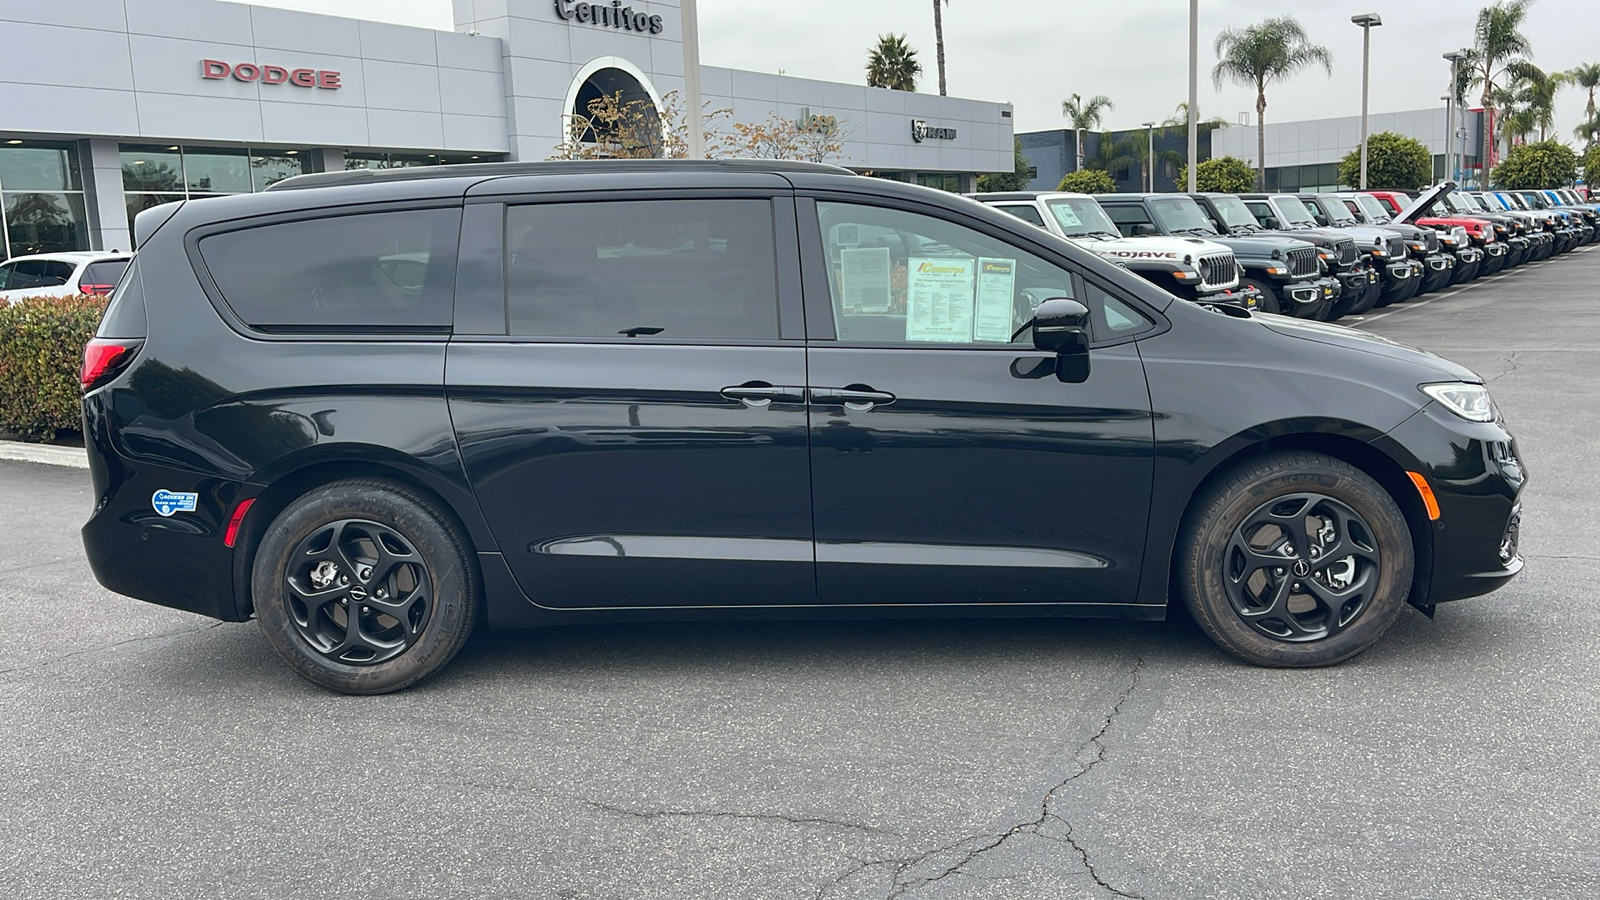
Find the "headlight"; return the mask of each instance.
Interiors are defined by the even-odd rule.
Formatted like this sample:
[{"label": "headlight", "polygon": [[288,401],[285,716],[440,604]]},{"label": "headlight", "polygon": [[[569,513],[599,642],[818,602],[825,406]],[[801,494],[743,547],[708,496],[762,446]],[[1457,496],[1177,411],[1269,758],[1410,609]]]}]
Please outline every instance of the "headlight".
[{"label": "headlight", "polygon": [[1459,382],[1420,385],[1420,390],[1462,418],[1476,422],[1490,422],[1494,420],[1494,408],[1487,388],[1483,385]]}]

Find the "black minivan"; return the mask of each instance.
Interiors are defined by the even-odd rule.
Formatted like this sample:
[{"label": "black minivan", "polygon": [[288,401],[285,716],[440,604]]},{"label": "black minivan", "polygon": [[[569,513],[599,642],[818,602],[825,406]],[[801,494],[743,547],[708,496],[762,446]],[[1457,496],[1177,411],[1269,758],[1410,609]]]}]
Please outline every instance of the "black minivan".
[{"label": "black minivan", "polygon": [[299,674],[337,692],[378,693],[407,687],[445,665],[475,628],[698,616],[1087,615],[1160,620],[1178,597],[1220,646],[1258,665],[1313,666],[1342,662],[1376,642],[1408,601],[1419,608],[1495,590],[1517,573],[1522,462],[1480,377],[1440,357],[1340,327],[1187,303],[1070,243],[968,199],[819,165],[762,161],[489,164],[320,174],[288,179],[265,193],[165,204],[137,216],[138,253],[84,357],[84,414],[96,502],[82,535],[97,579],[122,594],[235,622],[257,617],[268,640]]}]

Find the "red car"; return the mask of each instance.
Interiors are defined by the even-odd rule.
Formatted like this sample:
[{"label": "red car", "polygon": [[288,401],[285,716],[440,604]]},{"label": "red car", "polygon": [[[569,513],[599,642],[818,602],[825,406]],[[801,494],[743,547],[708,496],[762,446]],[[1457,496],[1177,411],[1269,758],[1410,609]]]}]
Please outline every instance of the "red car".
[{"label": "red car", "polygon": [[[1397,222],[1404,222],[1439,230],[1441,249],[1456,255],[1457,265],[1450,283],[1454,284],[1499,271],[1506,263],[1506,246],[1497,240],[1493,223],[1487,219],[1465,216],[1401,215],[1415,206],[1420,213],[1432,212],[1431,208],[1421,208],[1419,199],[1400,191],[1370,190],[1365,192],[1377,199]],[[1425,193],[1431,195],[1455,189],[1449,182]]]}]

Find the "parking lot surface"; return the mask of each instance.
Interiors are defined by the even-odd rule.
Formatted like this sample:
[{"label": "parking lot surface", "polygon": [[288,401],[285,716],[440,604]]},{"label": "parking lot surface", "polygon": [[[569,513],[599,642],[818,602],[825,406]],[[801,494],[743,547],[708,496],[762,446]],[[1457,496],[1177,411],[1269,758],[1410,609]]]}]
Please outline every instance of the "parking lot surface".
[{"label": "parking lot surface", "polygon": [[1600,897],[1600,698],[1593,681],[1600,664],[1600,473],[1593,385],[1600,379],[1600,253],[1581,251],[1370,315],[1354,326],[1435,351],[1472,367],[1488,380],[1528,460],[1521,577],[1497,594],[1441,606],[1434,622],[1409,609],[1377,648],[1338,668],[1298,672],[1251,668],[1223,655],[1191,624],[1082,621],[860,622],[588,627],[478,636],[442,675],[404,694],[367,698],[332,695],[301,681],[275,658],[253,624],[222,624],[112,595],[95,585],[76,535],[92,501],[85,471],[0,460],[0,843],[0,888],[10,897],[531,897],[535,898]]}]

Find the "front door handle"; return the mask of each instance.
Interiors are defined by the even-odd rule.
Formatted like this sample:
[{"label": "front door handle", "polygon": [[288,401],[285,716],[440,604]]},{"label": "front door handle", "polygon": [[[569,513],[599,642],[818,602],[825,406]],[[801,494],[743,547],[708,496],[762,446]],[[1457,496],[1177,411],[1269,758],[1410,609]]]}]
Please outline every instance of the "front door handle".
[{"label": "front door handle", "polygon": [[861,411],[871,410],[877,405],[886,405],[893,402],[897,398],[892,393],[875,390],[865,385],[852,385],[845,388],[810,388],[812,402],[821,405],[841,405],[850,410]]},{"label": "front door handle", "polygon": [[726,387],[721,390],[721,395],[730,400],[737,400],[751,408],[764,408],[771,405],[774,401],[800,403],[804,402],[804,390],[797,386],[775,386],[765,382],[753,381],[741,385]]}]

